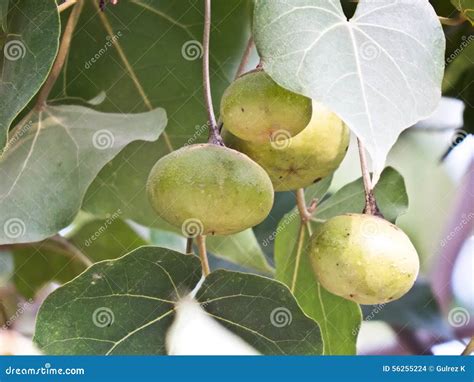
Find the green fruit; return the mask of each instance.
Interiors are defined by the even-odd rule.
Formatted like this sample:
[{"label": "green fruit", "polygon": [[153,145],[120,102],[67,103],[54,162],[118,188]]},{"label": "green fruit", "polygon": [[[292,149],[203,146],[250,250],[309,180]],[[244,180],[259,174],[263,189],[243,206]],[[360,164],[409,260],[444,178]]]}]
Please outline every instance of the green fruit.
[{"label": "green fruit", "polygon": [[384,219],[375,216],[358,214],[347,214],[332,218],[319,227],[311,239],[310,256],[314,270],[318,279],[323,286],[332,293],[361,304],[379,304],[388,302],[398,299],[410,290],[416,280],[419,269],[419,259],[415,248],[405,233],[397,227]]},{"label": "green fruit", "polygon": [[313,103],[313,116],[309,124],[301,133],[290,139],[279,139],[270,143],[260,143],[241,140],[228,132],[224,132],[224,140],[227,145],[248,155],[265,169],[271,178],[275,191],[287,191],[306,187],[329,175],[337,169],[345,156],[349,143],[349,130],[339,117],[320,104]]},{"label": "green fruit", "polygon": [[152,169],[147,184],[147,190],[150,202],[158,215],[171,224],[182,229],[183,233],[189,237],[211,234],[226,235],[242,231],[259,223],[267,217],[273,204],[273,191],[271,180],[262,168],[245,155],[231,149],[211,144],[197,144],[182,148],[160,159]]},{"label": "green fruit", "polygon": [[269,75],[262,71],[255,71],[246,74],[239,78],[228,87],[222,98],[220,111],[222,120],[226,129],[239,138],[250,141],[271,142],[276,134],[285,134],[287,138],[294,136],[304,129],[310,121],[312,110],[311,100],[306,97],[292,92],[283,88],[273,81]]}]

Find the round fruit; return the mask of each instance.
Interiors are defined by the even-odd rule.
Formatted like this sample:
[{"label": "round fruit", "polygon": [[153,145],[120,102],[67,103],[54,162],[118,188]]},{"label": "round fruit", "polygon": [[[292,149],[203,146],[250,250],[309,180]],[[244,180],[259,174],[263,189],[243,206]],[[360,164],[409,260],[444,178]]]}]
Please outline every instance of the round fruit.
[{"label": "round fruit", "polygon": [[271,180],[262,168],[245,155],[234,150],[211,144],[197,144],[182,148],[160,159],[153,168],[148,179],[147,190],[150,202],[158,214],[169,223],[182,229],[183,233],[189,237],[211,234],[225,235],[235,233],[256,225],[267,217],[273,204],[273,191]]},{"label": "round fruit", "polygon": [[419,269],[419,260],[416,250],[406,234],[397,227],[384,219],[372,215],[348,214],[332,218],[319,227],[312,237],[311,242],[310,256],[314,270],[319,281],[330,292],[361,304],[379,304],[396,300],[408,292],[415,282]]},{"label": "round fruit", "polygon": [[349,130],[339,117],[321,104],[314,103],[312,119],[308,125],[301,133],[290,139],[278,139],[270,143],[249,142],[238,138],[226,131],[224,135],[224,140],[228,146],[245,153],[263,167],[267,172],[272,180],[275,191],[288,191],[306,187],[332,173],[340,164],[345,156],[349,143]]},{"label": "round fruit", "polygon": [[285,134],[287,138],[294,136],[304,129],[310,121],[312,110],[311,100],[306,97],[292,92],[280,86],[275,82],[264,72],[260,70],[245,74],[230,85],[225,92],[222,98],[220,111],[222,120],[226,129],[236,136],[244,140],[266,142],[273,141],[275,134]]}]

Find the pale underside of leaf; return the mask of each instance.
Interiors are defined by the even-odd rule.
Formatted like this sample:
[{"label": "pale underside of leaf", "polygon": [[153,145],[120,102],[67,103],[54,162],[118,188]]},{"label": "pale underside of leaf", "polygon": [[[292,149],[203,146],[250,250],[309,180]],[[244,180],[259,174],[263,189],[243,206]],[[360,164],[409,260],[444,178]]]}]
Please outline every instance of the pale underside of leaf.
[{"label": "pale underside of leaf", "polygon": [[384,167],[386,156],[401,132],[419,120],[428,116],[433,112],[441,96],[440,86],[443,74],[445,39],[440,23],[430,4],[425,0],[416,0],[409,2],[390,0],[377,1],[361,0],[352,19],[347,22],[339,0],[262,0],[257,3],[255,13],[254,32],[256,43],[266,71],[281,85],[291,90],[308,96],[328,106],[342,118],[365,145],[371,157],[374,172],[373,183],[377,182]]},{"label": "pale underside of leaf", "polygon": [[0,172],[2,180],[0,187],[0,243],[5,244],[10,243],[39,241],[54,234],[71,222],[79,210],[86,190],[102,167],[116,155],[129,143],[136,140],[156,141],[166,125],[166,115],[162,108],[140,114],[108,114],[97,112],[87,108],[76,106],[64,106],[56,107],[48,106],[32,115],[29,121],[16,128],[0,158]]}]

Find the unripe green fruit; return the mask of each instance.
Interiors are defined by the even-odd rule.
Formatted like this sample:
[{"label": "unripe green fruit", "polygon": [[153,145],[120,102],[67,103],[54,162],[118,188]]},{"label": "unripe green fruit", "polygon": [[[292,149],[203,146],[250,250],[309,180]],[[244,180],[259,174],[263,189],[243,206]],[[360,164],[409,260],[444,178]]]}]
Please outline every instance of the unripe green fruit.
[{"label": "unripe green fruit", "polygon": [[313,103],[313,116],[310,122],[304,130],[293,138],[288,139],[282,138],[270,143],[264,143],[245,141],[238,138],[226,131],[224,135],[224,140],[227,145],[248,155],[265,169],[271,178],[275,191],[288,191],[306,187],[329,175],[337,169],[345,156],[349,143],[349,130],[339,117],[321,104]]},{"label": "unripe green fruit", "polygon": [[273,140],[275,135],[284,133],[288,137],[294,136],[303,130],[310,121],[312,112],[311,100],[304,96],[292,92],[280,86],[275,82],[264,71],[254,71],[246,74],[234,81],[227,89],[222,97],[220,111],[222,120],[226,129],[241,139],[251,141],[269,142]]},{"label": "unripe green fruit", "polygon": [[417,277],[419,269],[419,259],[415,248],[405,233],[397,227],[384,219],[372,215],[348,214],[332,218],[319,227],[311,239],[310,256],[314,270],[319,281],[326,289],[332,293],[361,304],[379,304],[388,302],[398,299],[409,291],[413,285]]},{"label": "unripe green fruit", "polygon": [[234,150],[211,144],[198,144],[182,148],[160,159],[152,169],[147,184],[147,190],[150,202],[158,215],[171,224],[182,229],[183,233],[189,237],[211,234],[224,235],[235,233],[254,226],[267,217],[273,204],[273,189],[271,181],[265,171],[257,164],[245,155]]}]

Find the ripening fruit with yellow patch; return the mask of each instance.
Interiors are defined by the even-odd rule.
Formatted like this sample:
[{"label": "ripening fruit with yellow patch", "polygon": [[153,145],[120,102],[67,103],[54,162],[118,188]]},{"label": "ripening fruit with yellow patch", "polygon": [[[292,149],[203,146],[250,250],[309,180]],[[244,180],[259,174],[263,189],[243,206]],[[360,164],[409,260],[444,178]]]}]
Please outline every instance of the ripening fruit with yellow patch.
[{"label": "ripening fruit with yellow patch", "polygon": [[264,169],[245,155],[235,150],[212,144],[196,144],[179,149],[160,159],[152,169],[147,184],[148,196],[151,204],[158,215],[171,224],[182,229],[184,235],[190,236],[214,234],[219,235],[226,235],[239,232],[256,225],[267,217],[272,207],[274,193],[271,181]]},{"label": "ripening fruit with yellow patch", "polygon": [[275,191],[288,191],[306,187],[333,173],[339,166],[344,158],[348,148],[350,135],[347,127],[339,117],[324,106],[314,102],[312,118],[306,128],[293,138],[279,137],[273,142],[251,142],[240,139],[226,130],[224,134],[224,140],[227,145],[246,154],[264,168],[271,178]]},{"label": "ripening fruit with yellow patch", "polygon": [[311,238],[310,257],[315,274],[323,287],[332,293],[361,304],[380,304],[389,302],[400,298],[410,290],[416,280],[419,270],[419,260],[416,250],[407,235],[400,229],[386,220],[375,216],[362,214],[347,214],[334,217],[319,226]]},{"label": "ripening fruit with yellow patch", "polygon": [[259,70],[245,74],[232,83],[222,95],[220,111],[222,120],[226,129],[239,138],[248,141],[269,142],[274,140],[275,135],[284,133],[288,137],[295,136],[305,128],[311,119],[312,109],[311,100],[303,95],[294,93],[280,86],[263,71]]}]

